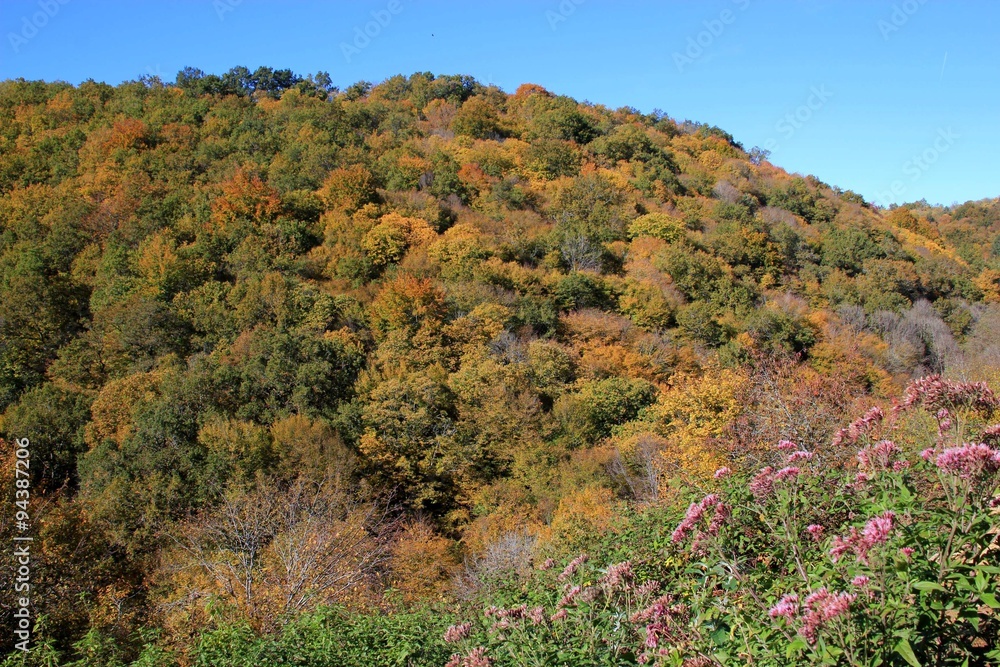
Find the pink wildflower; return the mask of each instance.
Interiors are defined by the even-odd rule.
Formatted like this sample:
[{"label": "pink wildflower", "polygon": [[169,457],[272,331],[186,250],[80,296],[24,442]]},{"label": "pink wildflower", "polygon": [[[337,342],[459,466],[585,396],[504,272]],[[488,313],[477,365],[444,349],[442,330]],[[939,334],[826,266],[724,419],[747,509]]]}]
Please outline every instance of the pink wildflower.
[{"label": "pink wildflower", "polygon": [[582,589],[580,586],[572,586],[558,603],[556,608],[562,608],[571,604],[580,593]]},{"label": "pink wildflower", "polygon": [[714,476],[715,479],[721,479],[726,477],[731,474],[731,469],[728,467],[722,467],[715,471]]},{"label": "pink wildflower", "polygon": [[486,649],[483,647],[477,647],[471,651],[462,663],[463,667],[491,667],[493,663],[486,654]]},{"label": "pink wildflower", "polygon": [[886,440],[882,440],[858,452],[857,457],[860,469],[867,472],[874,472],[890,468],[894,459],[901,451],[892,441]]},{"label": "pink wildflower", "polygon": [[609,566],[605,574],[600,581],[601,583],[611,587],[615,587],[624,582],[626,583],[632,580],[634,576],[632,569],[632,565],[630,561],[626,561]]},{"label": "pink wildflower", "polygon": [[833,538],[830,554],[832,560],[836,562],[847,553],[853,552],[860,562],[867,562],[868,555],[872,548],[887,541],[894,524],[895,513],[888,511],[869,520],[861,531],[852,527],[846,537],[837,536]]},{"label": "pink wildflower", "polygon": [[539,625],[545,622],[545,611],[543,607],[537,606],[531,610],[528,614],[528,616],[534,625]]},{"label": "pink wildflower", "polygon": [[984,475],[991,475],[1000,470],[1000,451],[992,449],[988,445],[981,443],[977,444],[967,443],[959,447],[945,449],[937,458],[935,462],[938,468],[946,472],[967,480]]},{"label": "pink wildflower", "polygon": [[714,513],[707,532],[711,535],[717,535],[719,531],[726,521],[730,516],[730,509],[724,504],[720,502],[715,506]]},{"label": "pink wildflower", "polygon": [[763,498],[771,494],[773,487],[773,479],[774,469],[769,466],[764,468],[750,481],[749,486],[751,493],[758,499]]},{"label": "pink wildflower", "polygon": [[566,619],[568,615],[566,608],[560,609],[549,618],[553,622],[561,621]]},{"label": "pink wildflower", "polygon": [[[692,503],[689,507],[684,518],[672,534],[671,538],[672,542],[677,543],[684,541],[693,530],[695,529],[707,510],[721,504],[718,495],[714,494],[709,494],[703,498],[701,502],[697,503]],[[716,509],[716,517],[720,514]]]},{"label": "pink wildflower", "polygon": [[707,551],[704,546],[705,534],[701,531],[697,531],[692,540],[690,550],[693,555],[704,555]]},{"label": "pink wildflower", "polygon": [[693,503],[689,507],[684,518],[672,534],[671,540],[675,543],[683,541],[694,528],[703,515],[703,510],[699,504]]},{"label": "pink wildflower", "polygon": [[445,642],[452,643],[456,643],[468,637],[471,630],[471,623],[469,622],[449,626],[445,632],[443,638]]},{"label": "pink wildflower", "polygon": [[652,603],[645,609],[633,615],[630,620],[634,623],[646,622],[652,619],[656,619],[670,615],[676,610],[671,605],[674,599],[672,595],[663,595]]},{"label": "pink wildflower", "polygon": [[855,601],[857,595],[842,592],[827,599],[821,610],[825,622],[846,614],[849,610],[849,605]]},{"label": "pink wildflower", "polygon": [[856,575],[852,581],[852,585],[858,588],[863,588],[867,586],[870,582],[870,577],[863,575]]},{"label": "pink wildflower", "polygon": [[798,614],[799,609],[798,596],[795,594],[787,594],[780,599],[778,603],[771,607],[768,613],[771,618],[783,617],[790,621]]},{"label": "pink wildflower", "polygon": [[662,584],[656,580],[650,580],[637,587],[636,591],[639,596],[648,596],[658,591]]},{"label": "pink wildflower", "polygon": [[1000,424],[996,424],[985,429],[982,435],[982,441],[988,443],[1000,443]]},{"label": "pink wildflower", "polygon": [[934,456],[935,450],[934,448],[927,448],[920,452],[920,458],[928,462]]},{"label": "pink wildflower", "polygon": [[502,618],[509,618],[515,620],[524,618],[527,612],[527,605],[523,604],[506,610],[502,609],[497,614]]},{"label": "pink wildflower", "polygon": [[774,480],[777,481],[783,481],[789,479],[796,479],[800,473],[800,468],[793,466],[788,466],[775,473]]},{"label": "pink wildflower", "polygon": [[813,459],[813,453],[803,450],[797,450],[788,455],[787,460],[789,464],[795,463],[799,461],[807,461]]},{"label": "pink wildflower", "polygon": [[[831,549],[830,550],[830,555],[833,561],[836,562],[845,554],[853,550],[853,545],[851,537],[845,540],[845,539],[839,536],[834,536]],[[856,530],[852,528],[852,537],[856,534]]]},{"label": "pink wildflower", "polygon": [[931,375],[914,381],[905,391],[901,409],[905,409],[917,405],[922,405],[931,410],[935,410],[959,405],[982,410],[990,410],[1000,406],[1000,401],[984,382],[970,383],[947,380],[938,375]]},{"label": "pink wildflower", "polygon": [[911,547],[904,547],[900,549],[900,552],[908,561],[911,557],[915,550]]},{"label": "pink wildflower", "polygon": [[802,616],[803,624],[800,633],[811,643],[815,643],[819,631],[824,624],[846,614],[857,596],[844,592],[834,594],[830,592],[823,586],[809,595],[805,600],[805,612]]},{"label": "pink wildflower", "polygon": [[867,411],[864,416],[848,425],[847,427],[840,430],[835,434],[832,445],[837,446],[844,444],[853,445],[863,435],[871,431],[884,420],[885,415],[881,408],[874,406]]},{"label": "pink wildflower", "polygon": [[702,510],[706,510],[714,506],[720,502],[718,495],[713,493],[705,496],[700,503]]},{"label": "pink wildflower", "polygon": [[546,571],[551,569],[554,567],[555,563],[554,559],[548,557],[539,567],[540,570]]},{"label": "pink wildflower", "polygon": [[792,441],[788,440],[782,440],[777,443],[776,449],[780,451],[790,451],[798,449],[798,445]]},{"label": "pink wildflower", "polygon": [[822,538],[825,530],[823,526],[818,524],[811,524],[807,526],[806,530],[815,541],[819,542]]},{"label": "pink wildflower", "polygon": [[566,580],[573,576],[573,575],[579,568],[583,564],[588,560],[587,554],[583,553],[568,564],[564,570],[558,575],[557,580],[561,582]]},{"label": "pink wildflower", "polygon": [[862,535],[869,547],[886,542],[893,527],[895,515],[892,511],[887,511],[882,514],[869,520],[862,531]]}]

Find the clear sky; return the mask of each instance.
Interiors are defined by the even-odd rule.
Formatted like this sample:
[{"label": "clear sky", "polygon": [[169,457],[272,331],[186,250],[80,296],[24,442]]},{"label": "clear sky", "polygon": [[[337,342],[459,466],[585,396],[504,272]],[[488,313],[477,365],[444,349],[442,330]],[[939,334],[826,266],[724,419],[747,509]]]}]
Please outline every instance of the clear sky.
[{"label": "clear sky", "polygon": [[378,82],[397,73],[469,74],[511,92],[522,82],[538,83],[552,91],[612,107],[631,106],[646,112],[659,108],[673,117],[717,124],[746,146],[772,147],[771,161],[789,170],[813,175],[883,205],[921,199],[945,204],[1000,195],[1000,2],[989,0],[708,0],[644,2],[623,0],[503,0],[451,2],[440,0],[365,0],[318,2],[287,0],[0,0],[0,78],[56,79],[77,83],[88,78],[115,83],[154,73],[169,81],[185,65],[220,74],[234,65],[286,67],[302,75],[325,69],[341,88],[360,79]]}]

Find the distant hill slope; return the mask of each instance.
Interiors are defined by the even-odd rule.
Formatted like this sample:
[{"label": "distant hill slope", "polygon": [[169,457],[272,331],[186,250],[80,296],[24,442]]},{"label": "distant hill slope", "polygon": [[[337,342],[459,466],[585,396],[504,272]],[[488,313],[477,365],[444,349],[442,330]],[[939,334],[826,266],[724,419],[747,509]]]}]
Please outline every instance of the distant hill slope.
[{"label": "distant hill slope", "polygon": [[[790,433],[811,445],[827,442],[856,402],[887,401],[914,375],[938,371],[973,379],[995,378],[1000,364],[1000,201],[971,202],[948,210],[916,204],[885,211],[819,180],[787,173],[716,127],[578,102],[527,83],[511,95],[467,77],[418,74],[336,90],[326,75],[304,78],[283,70],[237,68],[219,77],[187,69],[171,85],[152,78],[120,85],[4,81],[0,85],[0,433],[7,439],[32,434],[34,484],[40,493],[63,489],[68,526],[87,525],[109,559],[51,570],[53,622],[67,637],[86,625],[86,608],[60,603],[114,584],[145,599],[168,533],[195,513],[217,511],[221,489],[252,490],[264,478],[277,489],[309,475],[347,480],[364,501],[392,494],[395,505],[451,540],[441,553],[476,553],[516,525],[569,542],[581,525],[598,532],[618,499],[654,497],[667,478],[703,479],[724,462],[736,466]],[[166,591],[185,590],[179,581],[161,573]]]}]

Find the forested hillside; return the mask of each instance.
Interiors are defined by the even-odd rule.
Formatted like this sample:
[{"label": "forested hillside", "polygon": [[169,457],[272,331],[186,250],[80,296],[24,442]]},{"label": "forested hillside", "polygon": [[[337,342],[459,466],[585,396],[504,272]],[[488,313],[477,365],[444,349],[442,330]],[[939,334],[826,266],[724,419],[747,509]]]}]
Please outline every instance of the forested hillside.
[{"label": "forested hillside", "polygon": [[[463,76],[414,75],[337,90],[328,76],[236,68],[221,77],[185,69],[172,84],[154,78],[121,84],[0,82],[0,428],[4,493],[14,497],[14,438],[30,438],[37,649],[2,664],[445,664],[537,664],[776,664],[823,660],[844,664],[982,664],[998,658],[997,477],[1000,404],[985,383],[1000,382],[1000,199],[944,208],[919,203],[884,211],[813,177],[789,174],[716,127],[576,101],[527,83],[511,95]],[[885,606],[846,629],[835,624],[864,601]],[[11,545],[14,512],[4,510],[0,534]],[[14,610],[4,596],[0,615],[8,627]],[[576,642],[581,655],[549,653]],[[4,589],[15,570],[5,551]],[[614,633],[631,616],[632,636]]]}]

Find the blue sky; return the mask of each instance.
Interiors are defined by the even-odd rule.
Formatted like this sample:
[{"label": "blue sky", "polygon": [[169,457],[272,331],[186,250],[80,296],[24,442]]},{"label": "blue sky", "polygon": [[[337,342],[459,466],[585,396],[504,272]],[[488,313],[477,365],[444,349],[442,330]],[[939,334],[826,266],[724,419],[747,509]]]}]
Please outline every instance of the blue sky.
[{"label": "blue sky", "polygon": [[[155,72],[170,81],[184,65],[219,74],[235,65],[286,67],[303,74],[325,69],[341,87],[362,79],[377,82],[395,74],[422,71],[469,74],[512,92],[521,82],[539,83],[552,91],[612,107],[629,106],[720,126],[746,146],[771,146],[773,163],[857,192],[882,205],[922,199],[945,204],[1000,195],[1000,2],[943,0],[718,0],[642,2],[623,0],[565,0],[454,2],[427,0],[362,0],[335,2],[244,0],[0,0],[0,78],[59,79],[76,83],[89,78],[115,83]],[[357,37],[367,28],[372,37]]]}]

